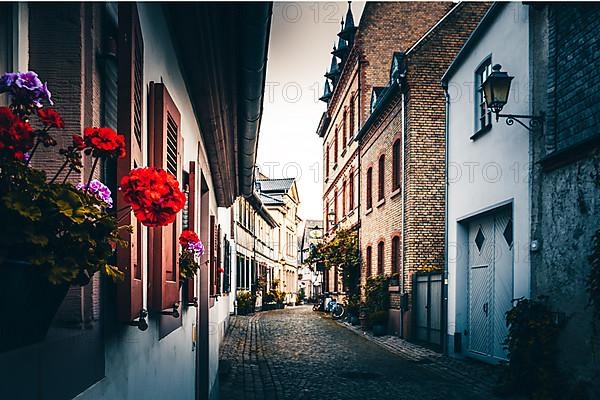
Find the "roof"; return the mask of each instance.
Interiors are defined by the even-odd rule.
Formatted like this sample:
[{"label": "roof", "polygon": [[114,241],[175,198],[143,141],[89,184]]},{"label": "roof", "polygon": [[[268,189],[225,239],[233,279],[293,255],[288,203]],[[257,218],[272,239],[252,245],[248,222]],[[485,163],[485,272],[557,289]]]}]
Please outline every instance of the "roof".
[{"label": "roof", "polygon": [[283,195],[273,195],[262,193],[261,192],[260,197],[262,202],[266,205],[275,205],[284,204],[283,197]]},{"label": "roof", "polygon": [[487,31],[491,24],[495,19],[499,12],[509,3],[501,2],[495,2],[489,9],[483,17],[475,29],[465,43],[442,77],[442,83],[448,82],[449,79],[453,76],[464,60],[471,52],[480,39]]},{"label": "roof", "polygon": [[294,182],[295,178],[283,178],[281,179],[274,179],[258,180],[256,181],[260,188],[261,193],[268,192],[266,193],[273,192],[286,192],[290,190]]}]

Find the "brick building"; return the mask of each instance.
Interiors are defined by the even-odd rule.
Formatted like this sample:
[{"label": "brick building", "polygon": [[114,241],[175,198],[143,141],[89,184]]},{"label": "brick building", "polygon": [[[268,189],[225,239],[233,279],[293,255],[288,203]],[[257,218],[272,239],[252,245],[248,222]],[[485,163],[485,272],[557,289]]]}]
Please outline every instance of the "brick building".
[{"label": "brick building", "polygon": [[[370,2],[365,5],[359,26],[354,27],[354,20],[350,7],[342,26],[337,44],[333,49],[331,65],[326,75],[325,90],[322,100],[327,103],[327,109],[323,114],[316,133],[323,138],[323,163],[324,167],[323,208],[326,234],[331,237],[337,227],[349,228],[358,226],[360,203],[358,194],[361,183],[358,177],[360,162],[358,156],[358,145],[354,138],[370,114],[370,103],[372,88],[384,86],[389,82],[389,61],[396,49],[407,49],[435,25],[438,20],[452,8],[453,4],[442,2],[412,3],[407,2]],[[341,280],[336,270],[325,272],[325,292],[342,293]]]},{"label": "brick building", "polygon": [[[360,163],[360,243],[363,260],[362,284],[366,284],[366,277],[374,275],[398,275],[399,285],[390,289],[390,332],[411,338],[412,317],[410,304],[401,311],[401,295],[412,293],[413,273],[422,268],[443,269],[444,262],[445,194],[445,95],[439,83],[442,75],[488,8],[487,3],[461,3],[457,5],[444,3],[448,8],[434,8],[445,15],[429,12],[431,29],[391,45],[386,67],[379,68],[380,76],[373,83],[369,95],[369,114],[356,137],[359,144]],[[441,344],[440,321],[437,325],[435,343]]]}]

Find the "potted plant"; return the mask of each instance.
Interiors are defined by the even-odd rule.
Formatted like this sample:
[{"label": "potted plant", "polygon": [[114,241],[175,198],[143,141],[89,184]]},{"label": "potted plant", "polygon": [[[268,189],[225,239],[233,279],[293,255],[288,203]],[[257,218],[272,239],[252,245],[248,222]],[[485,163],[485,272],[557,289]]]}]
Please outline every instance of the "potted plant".
[{"label": "potted plant", "polygon": [[372,328],[373,336],[382,336],[386,334],[386,329],[388,317],[388,312],[384,310],[380,310],[375,312],[374,312],[369,315],[369,322]]},{"label": "potted plant", "polygon": [[249,291],[243,290],[237,291],[237,311],[239,315],[247,315],[253,311],[253,307],[255,300],[255,296]]},{"label": "potted plant", "polygon": [[[115,246],[127,244],[120,237],[120,229],[128,229],[131,233],[131,227],[119,225],[110,190],[101,182],[92,178],[100,160],[125,157],[125,138],[109,128],[84,128],[83,136],[73,135],[71,144],[58,151],[64,162],[50,179],[44,171],[33,168],[31,163],[40,147],[52,148],[58,144],[51,131],[65,129],[65,125],[58,112],[51,108],[43,108],[47,104],[53,105],[47,85],[42,83],[34,71],[23,73],[8,73],[0,77],[0,93],[7,93],[11,102],[9,107],[0,107],[0,219],[5,224],[0,232],[0,270],[6,283],[0,293],[0,313],[11,315],[10,328],[0,330],[0,352],[43,340],[54,316],[71,285],[86,285],[96,272],[100,271],[116,281],[124,275],[113,263]],[[157,180],[158,170],[140,168],[122,179],[121,186],[126,200],[140,221],[147,226],[163,226],[173,221],[185,202],[185,195],[179,190],[177,182],[172,175]],[[86,180],[75,185],[68,180],[72,172],[81,173],[83,156],[92,157],[92,168]],[[137,194],[132,186],[143,186],[146,182],[157,196],[148,197],[148,185]],[[34,316],[21,310],[36,310]],[[29,121],[35,117],[35,127]]]},{"label": "potted plant", "polygon": [[196,274],[200,266],[198,260],[204,253],[205,249],[197,234],[193,231],[189,230],[184,230],[179,237],[179,242],[182,248],[179,256],[180,278],[180,286],[182,286],[185,280],[192,279]]},{"label": "potted plant", "polygon": [[366,304],[364,303],[360,303],[359,312],[358,318],[360,323],[361,327],[362,330],[366,330],[368,327],[368,320],[369,310]]}]

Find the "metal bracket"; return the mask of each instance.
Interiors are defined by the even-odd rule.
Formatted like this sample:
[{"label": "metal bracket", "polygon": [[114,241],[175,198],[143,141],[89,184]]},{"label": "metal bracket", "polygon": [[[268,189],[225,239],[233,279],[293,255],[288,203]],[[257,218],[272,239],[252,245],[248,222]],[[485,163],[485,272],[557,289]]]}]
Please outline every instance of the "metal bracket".
[{"label": "metal bracket", "polygon": [[145,309],[141,309],[139,315],[139,316],[137,321],[131,321],[127,323],[129,325],[138,327],[139,330],[144,331],[148,329],[148,324],[146,320],[147,316],[148,318],[148,313]]},{"label": "metal bracket", "polygon": [[199,298],[195,297],[191,301],[187,303],[187,306],[198,307],[198,299]]},{"label": "metal bracket", "polygon": [[[544,114],[542,113],[538,116],[528,115],[504,114],[496,113],[496,121],[498,121],[500,117],[506,118],[506,124],[510,126],[514,125],[515,122],[522,126],[530,132],[533,132],[539,129],[543,130],[544,120]],[[528,120],[528,123],[523,122],[522,119]]]},{"label": "metal bracket", "polygon": [[179,318],[180,315],[178,309],[178,303],[174,303],[172,307],[172,311],[161,311],[160,314],[163,315],[169,315],[175,318]]}]

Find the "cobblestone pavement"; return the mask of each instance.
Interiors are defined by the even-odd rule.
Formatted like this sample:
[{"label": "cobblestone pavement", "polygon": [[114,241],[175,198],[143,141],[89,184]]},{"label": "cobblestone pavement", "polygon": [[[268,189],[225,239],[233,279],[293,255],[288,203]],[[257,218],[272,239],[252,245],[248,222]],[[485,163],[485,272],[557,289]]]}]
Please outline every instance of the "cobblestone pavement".
[{"label": "cobblestone pavement", "polygon": [[451,359],[395,338],[368,338],[355,328],[343,326],[320,313],[314,313],[309,305],[289,309],[264,312],[247,317],[233,317],[221,352],[220,371],[221,400],[240,399],[272,400],[295,399],[397,399],[401,400],[424,399],[462,400],[475,399],[495,399],[491,392],[495,370],[489,366]]}]

